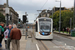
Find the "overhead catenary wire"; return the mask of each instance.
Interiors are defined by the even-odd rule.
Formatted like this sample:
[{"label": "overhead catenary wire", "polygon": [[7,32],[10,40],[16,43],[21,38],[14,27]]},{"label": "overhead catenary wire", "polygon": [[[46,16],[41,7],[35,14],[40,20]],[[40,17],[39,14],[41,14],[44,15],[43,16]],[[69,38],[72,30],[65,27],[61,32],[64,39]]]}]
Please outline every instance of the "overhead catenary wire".
[{"label": "overhead catenary wire", "polygon": [[49,0],[46,0],[46,1],[42,7],[41,6],[40,10],[37,10],[38,12],[39,15],[39,11],[42,11],[42,9],[48,1]]},{"label": "overhead catenary wire", "polygon": [[44,7],[48,0],[46,0],[46,1],[42,7],[41,8],[40,10],[42,10],[43,7]]}]

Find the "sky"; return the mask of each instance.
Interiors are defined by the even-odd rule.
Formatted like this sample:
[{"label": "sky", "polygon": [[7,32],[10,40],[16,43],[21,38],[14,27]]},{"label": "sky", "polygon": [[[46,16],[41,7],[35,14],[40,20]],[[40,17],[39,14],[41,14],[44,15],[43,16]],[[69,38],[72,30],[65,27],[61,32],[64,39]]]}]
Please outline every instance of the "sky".
[{"label": "sky", "polygon": [[[22,21],[22,16],[26,14],[24,13],[27,12],[28,16],[27,16],[29,23],[33,23],[34,21],[41,11],[38,12],[37,10],[41,10],[45,9],[50,10],[54,7],[60,7],[60,2],[55,2],[57,1],[55,0],[8,0],[9,2],[9,6],[13,8],[19,15],[19,17]],[[61,0],[61,4],[61,7],[64,7],[69,8],[74,7],[74,0]],[[2,4],[6,3],[6,0],[0,0],[0,4]],[[60,1],[60,0],[57,0],[58,1]]]}]

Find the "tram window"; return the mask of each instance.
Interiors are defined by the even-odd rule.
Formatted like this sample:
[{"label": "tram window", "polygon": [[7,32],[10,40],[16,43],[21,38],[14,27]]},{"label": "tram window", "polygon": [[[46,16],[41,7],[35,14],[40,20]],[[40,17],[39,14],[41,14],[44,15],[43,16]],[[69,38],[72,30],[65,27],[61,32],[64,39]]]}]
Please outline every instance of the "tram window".
[{"label": "tram window", "polygon": [[38,32],[38,25],[36,21],[36,32]]}]

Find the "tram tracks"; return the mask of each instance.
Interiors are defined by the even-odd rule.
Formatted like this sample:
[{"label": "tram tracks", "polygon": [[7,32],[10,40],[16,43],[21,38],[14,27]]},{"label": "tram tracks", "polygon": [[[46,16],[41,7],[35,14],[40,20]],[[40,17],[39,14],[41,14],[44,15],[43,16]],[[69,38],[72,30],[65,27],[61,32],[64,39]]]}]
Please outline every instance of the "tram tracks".
[{"label": "tram tracks", "polygon": [[57,50],[64,50],[61,48],[54,48],[57,46],[58,47],[60,45],[56,45],[53,41],[47,40],[36,40],[38,41],[38,45],[41,45],[39,46],[40,50],[52,50],[50,49]]},{"label": "tram tracks", "polygon": [[[48,50],[48,49],[42,41],[43,40],[35,39],[34,35],[33,33],[32,35],[32,41],[34,41],[35,40],[36,41],[36,45],[37,47],[38,45],[37,50]],[[34,40],[33,40],[33,39],[34,39]]]},{"label": "tram tracks", "polygon": [[[32,39],[35,39],[35,41],[37,41],[37,43],[36,44],[39,46],[37,48],[39,48],[39,50],[62,50],[62,48],[54,48],[54,46],[58,46],[58,45],[56,45],[53,41],[50,41],[50,40],[39,40],[38,38],[37,40],[35,39],[34,34],[32,34]],[[38,50],[38,49],[37,50]]]},{"label": "tram tracks", "polygon": [[[35,39],[34,34],[32,34],[32,40],[38,42],[34,44],[38,44],[35,46],[39,45],[38,46],[37,48],[39,48],[39,50],[57,50],[55,49],[59,50],[63,50],[62,49],[54,48],[54,46],[59,46],[57,45],[51,41],[49,40],[44,40],[40,39],[42,40],[38,39]],[[38,49],[37,49],[37,50],[38,50]]]},{"label": "tram tracks", "polygon": [[[46,40],[36,40],[35,37],[33,38],[37,41],[36,45],[37,44],[39,48],[39,50],[66,50],[66,49],[62,47],[66,45],[64,45],[65,43],[56,39],[52,40],[54,41]],[[56,36],[55,38],[57,38]],[[32,35],[32,37],[33,37],[33,36]],[[60,39],[60,38],[59,37],[59,39]],[[60,44],[60,42],[61,42],[61,43]],[[69,48],[69,50],[70,50],[70,49]]]},{"label": "tram tracks", "polygon": [[37,40],[40,50],[49,50],[47,46],[44,44],[42,40]]}]

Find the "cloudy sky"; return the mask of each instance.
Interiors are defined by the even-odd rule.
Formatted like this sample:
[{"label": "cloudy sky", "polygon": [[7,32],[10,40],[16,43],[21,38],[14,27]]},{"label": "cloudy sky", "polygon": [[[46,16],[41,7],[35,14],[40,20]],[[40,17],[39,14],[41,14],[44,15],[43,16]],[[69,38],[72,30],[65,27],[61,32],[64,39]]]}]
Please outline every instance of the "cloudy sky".
[{"label": "cloudy sky", "polygon": [[[39,13],[38,14],[37,10],[50,9],[50,10],[54,7],[59,7],[60,6],[60,2],[54,2],[57,0],[10,0],[9,1],[9,6],[12,7],[13,7],[13,8],[17,13],[18,11],[19,17],[20,18],[22,19],[22,15],[26,14],[24,13],[27,12],[28,16],[27,16],[30,23],[33,23],[36,18],[37,17]],[[74,0],[61,0],[61,1],[61,6],[64,7],[69,8],[74,7]],[[6,3],[6,0],[0,0],[0,4],[2,4]],[[59,1],[60,1],[60,0],[58,0]]]}]

